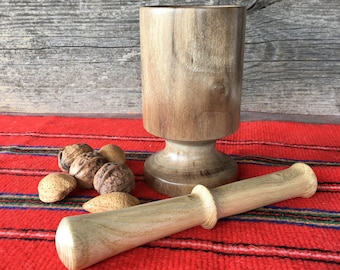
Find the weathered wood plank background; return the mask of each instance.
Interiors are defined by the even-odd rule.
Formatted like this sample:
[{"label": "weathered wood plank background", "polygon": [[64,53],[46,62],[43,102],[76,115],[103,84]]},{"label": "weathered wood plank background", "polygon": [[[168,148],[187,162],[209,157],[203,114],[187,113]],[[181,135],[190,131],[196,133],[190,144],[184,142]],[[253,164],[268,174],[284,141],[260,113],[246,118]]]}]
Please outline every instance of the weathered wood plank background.
[{"label": "weathered wood plank background", "polygon": [[141,113],[141,95],[139,43],[139,22],[138,13],[140,5],[179,4],[202,4],[211,5],[239,3],[248,5],[242,107],[242,112],[272,113],[277,115],[292,114],[340,117],[340,0],[300,0],[196,1],[143,1],[81,0],[1,0],[0,8],[0,113],[14,113],[95,115],[132,115]]}]

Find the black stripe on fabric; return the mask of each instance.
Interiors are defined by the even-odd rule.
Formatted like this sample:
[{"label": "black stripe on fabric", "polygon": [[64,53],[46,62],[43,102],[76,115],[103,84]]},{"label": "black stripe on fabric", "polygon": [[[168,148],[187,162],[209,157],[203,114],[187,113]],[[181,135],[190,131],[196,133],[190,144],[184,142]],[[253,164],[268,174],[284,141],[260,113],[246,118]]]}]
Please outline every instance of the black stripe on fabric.
[{"label": "black stripe on fabric", "polygon": [[315,160],[302,160],[283,158],[276,158],[261,156],[242,156],[230,155],[238,162],[236,163],[245,164],[255,164],[259,165],[278,166],[290,166],[298,162],[302,162],[312,167],[315,166],[340,166],[340,162],[327,161]]},{"label": "black stripe on fabric", "polygon": [[[263,156],[247,156],[229,155],[232,157],[240,164],[252,164],[274,166],[289,166],[295,163],[299,162],[303,162],[311,166],[340,166],[340,162],[331,161],[313,160],[300,160],[284,158],[275,158]],[[32,147],[16,146],[13,152],[5,150],[7,147],[0,147],[0,153],[7,154],[22,155],[29,154],[27,155],[48,156],[57,156],[58,151],[62,148],[54,148]],[[126,158],[129,160],[139,161],[143,161],[152,154],[155,152],[137,151],[132,151],[126,150]]]},{"label": "black stripe on fabric", "polygon": [[318,193],[340,193],[340,189],[339,191],[334,190],[336,191],[332,190],[318,190]]},{"label": "black stripe on fabric", "polygon": [[64,211],[74,211],[87,212],[82,208],[82,204],[93,197],[87,196],[82,196],[66,198],[60,202],[50,203],[45,203],[40,200],[37,194],[18,194],[0,193],[0,208],[7,209],[22,209],[41,210]]},{"label": "black stripe on fabric", "polygon": [[[137,137],[133,136],[129,136],[97,134],[76,134],[54,133],[49,133],[27,132],[23,133],[15,132],[0,132],[0,136],[8,136],[29,137],[52,138],[76,138],[81,139],[114,140],[128,141],[147,142],[153,141],[154,142],[164,142],[164,139],[158,137],[144,136],[145,137],[139,136]],[[277,146],[293,148],[318,150],[323,151],[331,151],[340,152],[340,147],[336,146],[323,146],[312,144],[299,144],[280,142],[261,141],[251,140],[245,140],[235,141],[227,139],[220,139],[222,140],[217,140],[217,144],[238,145],[256,145],[273,146],[277,147]]]},{"label": "black stripe on fabric", "polygon": [[243,140],[238,141],[234,141],[227,139],[223,139],[225,140],[218,140],[217,143],[218,144],[231,146],[236,145],[240,145],[242,146],[253,145],[268,146],[275,147],[296,148],[306,150],[313,150],[331,152],[340,152],[340,147],[338,146],[314,145],[316,144],[301,144],[287,143],[281,142],[265,141]]},{"label": "black stripe on fabric", "polygon": [[0,153],[7,154],[19,154],[17,155],[26,154],[38,155],[49,156],[54,156],[58,154],[58,151],[62,148],[43,146],[29,146],[17,145],[13,145],[11,146],[1,146],[0,149]]},{"label": "black stripe on fabric", "polygon": [[[234,253],[230,252],[230,253],[218,251],[202,249],[187,248],[177,247],[169,247],[153,245],[146,244],[138,247],[136,248],[157,249],[161,249],[177,251],[188,251],[197,252],[212,253],[218,255],[234,257],[236,256],[243,257],[248,257],[269,258],[273,258],[273,257],[281,259],[285,259],[305,261],[310,261],[334,265],[340,265],[340,263],[335,261],[325,260],[313,258],[304,258],[306,257],[297,258],[289,256],[282,255],[262,254],[256,254]],[[0,237],[0,239],[5,239],[19,241],[17,240],[29,241],[42,242],[40,241],[47,242],[55,242],[55,240],[38,238],[22,238]]]},{"label": "black stripe on fabric", "polygon": [[[213,253],[219,255],[227,256],[264,257],[273,257],[285,259],[296,260],[305,260],[325,263],[330,264],[340,264],[340,262],[321,259],[312,258],[304,257],[297,258],[292,256],[287,255],[271,254],[255,254],[243,253],[239,251],[235,252],[220,251],[209,249],[202,249],[202,247],[196,248],[198,249],[187,247],[175,247],[164,244],[157,244],[157,239],[156,241],[140,246],[140,248],[155,249],[162,249],[178,251],[187,251],[198,252]],[[308,253],[315,252],[325,254],[335,254],[335,252],[316,248],[306,248],[294,247],[282,245],[262,245],[250,243],[231,243],[220,241],[209,240],[196,238],[187,238],[167,237],[171,245],[171,239],[174,240],[173,244],[177,244],[175,242],[176,240],[187,241],[198,241],[202,243],[207,243],[210,245],[219,245],[226,246],[230,245],[235,246],[246,247],[244,248],[250,247],[252,248],[257,247],[259,248],[264,247],[269,249],[273,249],[271,253],[275,253],[275,249],[286,250],[294,250]],[[52,239],[48,238],[26,237],[19,237],[1,236],[0,239],[18,240],[29,241],[36,241],[55,242],[54,237]],[[52,233],[55,235],[56,230],[36,229],[26,229],[4,228],[0,228],[0,230],[6,231],[7,230],[12,231],[23,232],[27,232],[31,231],[36,232],[43,232]]]},{"label": "black stripe on fabric", "polygon": [[23,133],[17,132],[0,132],[0,136],[14,137],[22,137],[49,138],[78,139],[82,140],[85,139],[100,140],[127,141],[150,142],[150,141],[155,142],[164,142],[164,139],[157,137],[144,136],[144,137],[140,136],[136,137],[132,136],[110,135],[100,134],[79,134],[51,133],[47,133],[27,132]]},{"label": "black stripe on fabric", "polygon": [[[340,213],[329,211],[319,211],[311,209],[283,208],[268,206],[260,208],[237,215],[221,218],[219,222],[227,222],[232,220],[242,222],[259,222],[285,224],[304,226],[308,226],[329,229],[340,229]],[[92,197],[76,197],[68,198],[60,202],[50,204],[46,204],[40,201],[37,195],[32,196],[9,195],[0,195],[0,208],[7,209],[24,209],[39,210],[62,211],[75,211],[86,212],[81,205]],[[155,201],[154,199],[139,198],[141,202],[144,203]]]},{"label": "black stripe on fabric", "polygon": [[[218,140],[216,143],[217,146],[221,145],[226,146],[242,146],[247,145],[245,146],[251,145],[266,146],[275,147],[296,148],[304,150],[323,151],[340,153],[340,147],[336,146],[324,146],[308,144],[309,145],[299,144],[285,143],[266,141],[246,141],[242,140],[238,141]],[[0,152],[7,153],[20,153],[31,152],[53,154],[57,154],[58,151],[64,147],[42,146],[16,145],[4,145],[0,147]],[[144,143],[154,141],[152,138],[144,139],[139,140],[139,137],[127,137],[127,141],[135,141]],[[119,137],[114,137],[115,140],[119,140]],[[160,140],[158,141],[165,142],[164,140]]]},{"label": "black stripe on fabric", "polygon": [[207,242],[212,245],[230,245],[234,246],[255,247],[262,247],[278,249],[294,250],[305,251],[311,251],[323,253],[335,253],[332,251],[323,249],[315,248],[311,248],[295,247],[284,245],[263,244],[244,243],[242,242],[233,243],[235,242],[230,242],[220,241],[210,240],[199,238],[178,237],[167,237],[166,239],[172,240],[171,239],[177,240],[190,241],[192,241]]},{"label": "black stripe on fabric", "polygon": [[286,208],[281,208],[273,206],[263,206],[265,207],[258,208],[248,212],[220,219],[220,221],[228,221],[232,220],[237,221],[262,222],[284,224],[296,225],[301,226],[307,226],[328,229],[333,229],[340,230],[340,213],[333,211],[310,209]]},{"label": "black stripe on fabric", "polygon": [[14,237],[4,236],[0,236],[0,239],[5,239],[18,241],[17,240],[29,241],[34,242],[55,242],[55,240],[51,239],[34,238],[22,237],[23,238],[19,237]]},{"label": "black stripe on fabric", "polygon": [[31,231],[36,232],[44,232],[55,233],[55,230],[51,229],[45,229],[39,228],[41,229],[33,228],[20,228],[20,229],[13,227],[3,227],[1,228],[0,229],[1,230],[6,230],[10,231],[11,230],[23,232],[27,232]]},{"label": "black stripe on fabric", "polygon": [[[196,249],[188,247],[173,247],[167,246],[153,245],[149,245],[147,244],[142,246],[139,248],[156,249],[161,249],[177,251],[186,251],[197,252],[212,253],[218,255],[234,257],[248,257],[269,258],[273,258],[273,257],[281,259],[287,259],[295,261],[296,260],[305,261],[309,261],[328,264],[334,265],[340,265],[340,262],[335,261],[331,261],[328,259],[324,259],[310,258],[302,257],[298,258],[286,255],[272,254],[253,254],[245,253],[227,252],[219,251],[204,249]],[[308,250],[305,251],[308,252]]]},{"label": "black stripe on fabric", "polygon": [[262,216],[253,215],[250,213],[248,214],[244,214],[240,215],[232,216],[228,218],[224,218],[220,220],[225,222],[232,221],[244,222],[261,223],[269,223],[284,224],[296,226],[305,226],[317,228],[327,229],[331,229],[340,230],[340,223],[338,222],[329,222],[331,221],[326,222],[321,220],[312,220],[314,221],[309,220],[296,218],[292,219],[287,219],[285,216],[280,219],[271,216],[266,218]]},{"label": "black stripe on fabric", "polygon": [[[7,227],[3,228],[0,228],[0,232],[5,232],[5,233],[1,233],[0,238],[1,239],[15,240],[34,241],[54,242],[55,234],[56,230],[46,229],[25,228],[20,228],[20,229],[12,227]],[[21,236],[17,236],[15,235],[22,234],[29,234],[30,232],[43,234],[46,233],[51,233],[50,237],[47,237],[47,235],[42,235],[39,237],[23,235]],[[5,234],[8,232],[8,235]]]},{"label": "black stripe on fabric", "polygon": [[0,174],[5,175],[25,176],[40,177],[41,177],[53,172],[60,172],[58,171],[54,171],[39,169],[18,168],[0,168]]}]

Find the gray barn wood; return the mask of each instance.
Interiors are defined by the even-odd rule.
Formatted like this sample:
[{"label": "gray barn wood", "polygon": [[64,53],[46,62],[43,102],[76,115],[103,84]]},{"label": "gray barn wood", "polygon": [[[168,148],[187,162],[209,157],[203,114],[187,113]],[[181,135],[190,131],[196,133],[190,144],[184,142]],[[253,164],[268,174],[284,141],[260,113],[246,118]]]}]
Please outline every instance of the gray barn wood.
[{"label": "gray barn wood", "polygon": [[240,3],[248,5],[242,105],[243,114],[249,118],[253,115],[271,114],[280,118],[284,115],[300,115],[301,119],[309,115],[325,116],[339,120],[340,113],[340,0],[296,0],[200,1],[149,1],[77,0],[54,1],[2,0],[0,6],[0,113],[112,116],[117,115],[141,115],[140,51],[139,46],[139,22],[138,13],[140,5],[179,4],[217,4]]}]

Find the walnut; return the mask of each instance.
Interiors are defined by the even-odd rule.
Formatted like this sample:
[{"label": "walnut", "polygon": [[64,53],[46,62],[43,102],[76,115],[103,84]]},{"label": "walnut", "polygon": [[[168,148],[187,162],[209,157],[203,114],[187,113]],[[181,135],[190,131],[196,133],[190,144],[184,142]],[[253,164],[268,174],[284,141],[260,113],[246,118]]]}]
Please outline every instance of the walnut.
[{"label": "walnut", "polygon": [[126,161],[126,159],[124,151],[119,146],[111,144],[108,144],[101,147],[98,152],[104,156],[109,162],[114,162],[125,163]]},{"label": "walnut", "polygon": [[93,150],[88,144],[81,143],[77,144],[69,145],[64,148],[58,152],[58,165],[60,169],[64,172],[69,172],[70,166],[76,157],[83,153],[92,152]]},{"label": "walnut", "polygon": [[108,162],[101,167],[97,172],[94,177],[93,185],[96,190],[101,194],[105,194],[113,192],[124,192],[128,193],[132,191],[134,187],[135,182],[135,178],[133,173],[129,167],[125,164],[114,162]]},{"label": "walnut", "polygon": [[102,155],[97,152],[87,152],[89,153],[84,153],[76,157],[72,163],[70,167],[69,174],[73,176],[77,179],[79,187],[89,189],[93,188],[93,180],[96,173],[102,165],[104,165],[107,161]]}]

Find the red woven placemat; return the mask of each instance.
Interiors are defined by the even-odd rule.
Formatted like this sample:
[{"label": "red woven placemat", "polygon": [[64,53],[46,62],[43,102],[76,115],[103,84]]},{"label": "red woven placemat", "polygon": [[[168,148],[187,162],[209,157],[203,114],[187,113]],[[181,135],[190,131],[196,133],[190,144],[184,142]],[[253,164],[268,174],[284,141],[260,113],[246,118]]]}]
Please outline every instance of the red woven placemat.
[{"label": "red woven placemat", "polygon": [[[312,166],[318,178],[319,185],[317,193],[310,199],[295,198],[246,213],[220,220],[214,229],[206,230],[200,227],[196,227],[123,253],[91,267],[91,269],[335,269],[340,268],[340,126],[267,121],[265,122],[243,122],[235,134],[218,141],[218,149],[233,156],[239,162],[240,180],[284,169],[295,162],[302,161]],[[92,197],[98,195],[95,191],[77,190],[68,198],[58,203],[46,204],[39,201],[37,194],[37,185],[42,178],[49,173],[59,171],[56,156],[59,149],[70,144],[82,142],[87,143],[96,149],[107,143],[117,144],[126,151],[128,162],[136,177],[136,186],[133,194],[144,201],[161,199],[165,197],[148,188],[143,180],[143,162],[148,155],[163,148],[165,141],[149,134],[144,130],[140,119],[103,119],[55,117],[28,117],[0,115],[0,269],[65,269],[59,260],[55,248],[54,238],[56,229],[61,219],[66,216],[85,214],[80,205]]]}]

